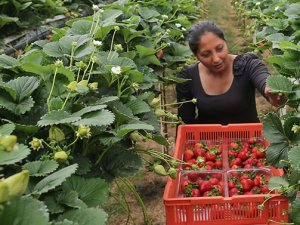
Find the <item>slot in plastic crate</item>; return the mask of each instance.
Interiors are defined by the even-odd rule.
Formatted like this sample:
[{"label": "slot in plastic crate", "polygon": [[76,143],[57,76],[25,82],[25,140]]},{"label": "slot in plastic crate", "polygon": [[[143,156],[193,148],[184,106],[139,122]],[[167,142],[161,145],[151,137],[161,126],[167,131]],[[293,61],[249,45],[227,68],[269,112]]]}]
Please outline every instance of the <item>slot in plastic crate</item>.
[{"label": "slot in plastic crate", "polygon": [[[177,179],[173,180],[169,178],[166,185],[164,195],[164,201],[166,212],[166,225],[219,225],[230,224],[232,225],[277,224],[271,221],[282,222],[288,222],[288,199],[278,194],[271,194],[271,199],[265,203],[263,210],[258,210],[257,206],[264,202],[265,194],[249,195],[244,195],[228,197],[217,196],[215,197],[178,197],[179,180],[180,175]],[[203,140],[223,142],[233,139],[244,139],[252,137],[262,137],[262,123],[253,123],[251,124],[232,124],[225,126],[216,124],[210,125],[183,125],[179,126],[174,155],[175,158],[181,159],[186,143],[193,141]],[[271,168],[271,176],[278,176],[282,175],[282,171]],[[226,174],[226,169],[222,171]]]}]

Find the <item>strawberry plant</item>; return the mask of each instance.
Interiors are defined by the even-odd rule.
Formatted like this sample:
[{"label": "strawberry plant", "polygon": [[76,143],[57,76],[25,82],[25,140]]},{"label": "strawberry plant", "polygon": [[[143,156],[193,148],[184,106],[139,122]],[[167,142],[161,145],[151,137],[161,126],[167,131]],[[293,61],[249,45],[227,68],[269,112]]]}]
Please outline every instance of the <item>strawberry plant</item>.
[{"label": "strawberry plant", "polygon": [[296,224],[300,224],[300,200],[299,195],[300,187],[299,183],[300,179],[299,160],[300,153],[298,144],[299,142],[299,121],[298,117],[299,111],[299,99],[298,95],[299,79],[299,60],[300,56],[299,35],[299,13],[300,5],[298,1],[289,0],[281,1],[268,0],[255,2],[246,0],[241,3],[241,8],[247,9],[247,7],[260,2],[259,7],[253,10],[248,10],[248,16],[254,15],[254,21],[256,29],[254,34],[254,42],[261,42],[265,44],[259,47],[257,51],[267,51],[272,54],[266,58],[267,62],[274,67],[277,72],[274,76],[270,76],[267,81],[267,85],[272,89],[274,93],[281,93],[286,100],[285,104],[275,110],[281,112],[281,108],[285,108],[287,113],[269,113],[264,117],[263,124],[263,135],[270,144],[266,150],[266,157],[269,164],[277,168],[282,168],[284,172],[284,176],[280,177],[271,177],[269,184],[269,189],[277,189],[278,192],[288,197],[291,203],[291,209],[289,213],[291,221]]},{"label": "strawberry plant", "polygon": [[[159,84],[171,84],[178,81],[172,76],[161,78],[161,67],[177,67],[191,55],[187,47],[182,44],[184,31],[198,12],[194,6],[195,2],[183,0],[171,7],[167,1],[153,1],[137,3],[129,1],[123,4],[108,4],[101,7],[93,5],[93,15],[68,21],[65,27],[60,29],[54,28],[51,39],[38,41],[29,46],[24,53],[16,58],[0,54],[0,115],[1,119],[0,130],[0,155],[1,175],[4,179],[0,184],[0,198],[1,202],[0,221],[7,225],[14,224],[21,219],[32,225],[55,224],[105,224],[108,214],[100,207],[107,199],[111,182],[122,182],[133,192],[143,211],[145,225],[150,223],[144,206],[133,185],[127,179],[144,169],[144,154],[151,155],[166,164],[155,163],[151,168],[157,173],[176,178],[178,161],[158,151],[141,147],[138,143],[151,140],[161,145],[168,146],[168,142],[164,136],[160,134],[159,116],[155,112],[160,109],[159,94],[155,87]],[[179,123],[177,116],[164,110],[165,122]],[[160,49],[164,49],[164,57],[158,58],[155,53]],[[164,165],[168,166],[167,172]]]}]

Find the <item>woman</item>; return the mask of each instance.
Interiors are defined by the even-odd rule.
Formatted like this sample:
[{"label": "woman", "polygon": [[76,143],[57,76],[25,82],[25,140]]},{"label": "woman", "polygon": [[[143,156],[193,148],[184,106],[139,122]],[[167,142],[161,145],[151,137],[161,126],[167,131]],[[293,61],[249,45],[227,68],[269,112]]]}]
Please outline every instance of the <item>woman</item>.
[{"label": "woman", "polygon": [[177,77],[191,80],[177,85],[176,88],[178,102],[190,100],[196,97],[197,103],[195,104],[191,102],[182,104],[178,109],[178,114],[184,123],[189,124],[218,124],[241,123],[255,123],[260,121],[257,115],[255,97],[255,88],[273,105],[277,106],[283,104],[284,100],[280,94],[272,94],[270,88],[266,87],[266,80],[269,75],[267,67],[256,55],[249,53],[241,55],[236,55],[228,53],[228,47],[222,31],[213,22],[205,21],[194,25],[190,31],[189,36],[189,44],[190,48],[199,61],[183,70]]}]

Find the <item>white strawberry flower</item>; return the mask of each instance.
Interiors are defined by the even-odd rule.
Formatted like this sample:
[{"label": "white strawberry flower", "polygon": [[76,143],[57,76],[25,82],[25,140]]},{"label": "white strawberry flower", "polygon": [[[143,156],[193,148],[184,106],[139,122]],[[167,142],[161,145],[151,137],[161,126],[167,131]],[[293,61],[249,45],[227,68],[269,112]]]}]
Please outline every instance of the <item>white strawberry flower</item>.
[{"label": "white strawberry flower", "polygon": [[256,5],[260,5],[262,3],[258,2],[257,1]]},{"label": "white strawberry flower", "polygon": [[102,46],[102,41],[93,40],[93,44],[96,46]]},{"label": "white strawberry flower", "polygon": [[121,74],[121,67],[119,66],[114,66],[111,68],[111,72],[114,74],[118,74],[116,75]]},{"label": "white strawberry flower", "polygon": [[168,16],[164,14],[161,16],[163,19],[168,19]]},{"label": "white strawberry flower", "polygon": [[93,5],[92,7],[93,11],[98,11],[99,9],[100,8],[96,5]]},{"label": "white strawberry flower", "polygon": [[179,28],[182,26],[180,23],[175,23],[175,26]]},{"label": "white strawberry flower", "polygon": [[276,6],[274,10],[276,11],[281,7],[278,6]]}]

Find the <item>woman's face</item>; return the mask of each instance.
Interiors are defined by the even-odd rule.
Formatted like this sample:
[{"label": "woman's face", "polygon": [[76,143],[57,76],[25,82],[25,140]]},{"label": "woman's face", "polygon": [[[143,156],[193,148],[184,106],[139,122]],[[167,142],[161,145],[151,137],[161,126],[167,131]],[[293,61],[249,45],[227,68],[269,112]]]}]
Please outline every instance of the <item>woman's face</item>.
[{"label": "woman's face", "polygon": [[206,68],[212,72],[220,72],[224,70],[226,68],[228,60],[227,61],[228,56],[228,52],[227,43],[222,39],[215,35],[215,34],[211,32],[207,32],[202,35],[200,40],[199,41],[198,49],[196,55],[198,59]]}]

